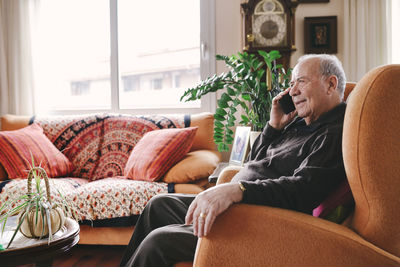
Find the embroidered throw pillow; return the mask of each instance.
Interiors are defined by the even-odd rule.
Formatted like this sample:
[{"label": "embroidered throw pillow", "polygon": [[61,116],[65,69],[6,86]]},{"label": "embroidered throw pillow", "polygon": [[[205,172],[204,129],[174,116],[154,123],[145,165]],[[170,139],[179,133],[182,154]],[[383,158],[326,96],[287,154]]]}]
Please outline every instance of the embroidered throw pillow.
[{"label": "embroidered throw pillow", "polygon": [[28,171],[32,164],[32,156],[34,161],[35,166],[40,166],[44,168],[48,176],[53,178],[68,175],[72,170],[72,165],[66,156],[59,151],[44,134],[42,128],[37,124],[33,124],[18,130],[10,131],[0,131],[0,162],[7,173],[9,179],[22,178],[27,178]]},{"label": "embroidered throw pillow", "polygon": [[124,173],[127,178],[135,180],[156,181],[160,179],[168,170],[185,156],[192,146],[197,129],[197,127],[188,127],[190,128],[168,129],[164,129],[152,131],[145,134],[133,149],[125,167]]}]

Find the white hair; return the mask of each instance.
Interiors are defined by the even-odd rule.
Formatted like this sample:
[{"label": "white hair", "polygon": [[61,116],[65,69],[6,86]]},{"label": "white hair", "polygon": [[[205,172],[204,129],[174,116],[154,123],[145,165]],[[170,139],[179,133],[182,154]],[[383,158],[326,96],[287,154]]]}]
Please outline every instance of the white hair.
[{"label": "white hair", "polygon": [[341,101],[343,98],[345,89],[346,81],[346,77],[343,68],[342,64],[337,57],[333,55],[323,54],[308,54],[302,56],[298,59],[298,63],[302,62],[306,60],[316,58],[320,60],[320,70],[321,74],[323,77],[327,77],[331,75],[335,75],[337,77],[338,81],[337,89],[339,93]]}]

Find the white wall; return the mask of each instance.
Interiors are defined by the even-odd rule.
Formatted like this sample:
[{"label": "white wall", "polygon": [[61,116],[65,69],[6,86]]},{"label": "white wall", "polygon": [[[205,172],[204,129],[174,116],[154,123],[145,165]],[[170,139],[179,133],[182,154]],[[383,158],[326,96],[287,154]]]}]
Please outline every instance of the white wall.
[{"label": "white wall", "polygon": [[[241,9],[240,5],[243,0],[215,0],[216,4],[216,54],[229,55],[235,54],[240,51],[242,51],[242,34]],[[217,73],[225,72],[225,66],[223,62],[217,62]]]},{"label": "white wall", "polygon": [[[237,52],[242,51],[243,43],[243,30],[240,4],[248,0],[216,0],[216,54],[230,55],[238,53]],[[296,20],[295,27],[296,31],[295,36],[295,44],[297,51],[292,54],[291,61],[291,66],[293,67],[300,56],[304,54],[304,17],[317,16],[338,16],[338,54],[336,54],[341,61],[343,57],[343,0],[330,0],[330,3],[304,4],[299,4],[297,8],[295,16]],[[223,63],[219,62],[217,65],[217,72],[219,73],[224,71],[225,67]]]}]

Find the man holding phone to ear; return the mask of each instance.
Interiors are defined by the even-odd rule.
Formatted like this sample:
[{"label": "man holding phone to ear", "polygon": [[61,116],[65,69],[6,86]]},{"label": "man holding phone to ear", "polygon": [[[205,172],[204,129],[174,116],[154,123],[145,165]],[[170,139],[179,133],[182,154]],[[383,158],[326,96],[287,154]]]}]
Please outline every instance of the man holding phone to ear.
[{"label": "man holding phone to ear", "polygon": [[[265,205],[300,211],[309,214],[346,178],[343,163],[341,146],[343,122],[346,104],[342,102],[346,80],[341,63],[335,56],[325,55],[307,55],[300,58],[292,73],[291,86],[273,99],[270,120],[252,147],[249,159],[242,170],[235,175],[231,182],[210,188],[197,195],[160,195],[153,198],[145,208],[136,225],[135,231],[128,246],[120,266],[170,266],[177,262],[193,260],[198,237],[207,236],[217,216],[236,203]],[[289,95],[296,109],[286,114],[279,102],[285,95]]]}]

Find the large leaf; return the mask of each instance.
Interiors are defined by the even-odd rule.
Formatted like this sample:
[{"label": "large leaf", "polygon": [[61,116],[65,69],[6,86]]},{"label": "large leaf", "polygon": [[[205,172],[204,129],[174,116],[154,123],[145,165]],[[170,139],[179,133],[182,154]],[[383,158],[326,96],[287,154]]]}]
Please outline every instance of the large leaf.
[{"label": "large leaf", "polygon": [[214,118],[217,120],[223,122],[221,121],[225,121],[225,117],[222,116],[218,114],[214,114]]},{"label": "large leaf", "polygon": [[223,116],[227,115],[227,112],[223,108],[220,107],[216,109],[216,114],[221,115],[219,116]]},{"label": "large leaf", "polygon": [[237,96],[237,92],[231,87],[230,86],[226,87],[227,91],[227,93],[231,96]]},{"label": "large leaf", "polygon": [[242,97],[244,100],[251,101],[251,98],[249,94],[242,94]]},{"label": "large leaf", "polygon": [[222,98],[217,101],[219,102],[217,102],[219,107],[225,109],[223,108],[228,108],[229,105],[228,104],[226,100],[227,99],[222,99]]},{"label": "large leaf", "polygon": [[241,124],[248,124],[249,122],[249,118],[246,116],[242,114],[241,116],[243,123]]},{"label": "large leaf", "polygon": [[224,126],[220,121],[216,120],[215,119],[214,123],[216,127],[224,127]]},{"label": "large leaf", "polygon": [[227,135],[226,138],[226,143],[228,144],[232,144],[232,143],[234,139],[232,135]]}]

